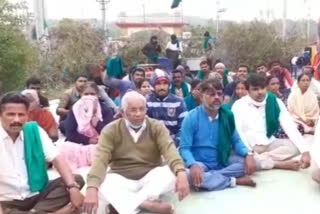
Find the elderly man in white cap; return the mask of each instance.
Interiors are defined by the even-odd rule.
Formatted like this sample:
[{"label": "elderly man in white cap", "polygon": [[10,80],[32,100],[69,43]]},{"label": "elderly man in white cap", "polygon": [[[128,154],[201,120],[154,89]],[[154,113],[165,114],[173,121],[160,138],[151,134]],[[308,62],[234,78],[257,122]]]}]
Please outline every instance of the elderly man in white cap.
[{"label": "elderly man in white cap", "polygon": [[[146,100],[144,96],[135,91],[130,91],[125,94],[122,99],[122,110],[123,118],[117,120],[107,125],[103,130],[99,139],[96,157],[88,176],[87,185],[88,186],[86,196],[83,207],[83,211],[89,214],[96,213],[98,205],[98,190],[110,203],[113,207],[111,213],[130,214],[134,214],[142,210],[155,213],[170,214],[174,212],[172,206],[168,203],[158,200],[160,195],[174,190],[176,188],[180,201],[189,194],[189,186],[184,165],[165,126],[159,121],[146,117]],[[106,171],[110,164],[110,171]]]},{"label": "elderly man in white cap", "polygon": [[151,80],[151,83],[154,88],[154,92],[147,99],[147,104],[148,110],[147,115],[152,118],[162,121],[169,130],[171,136],[174,140],[177,146],[179,144],[179,134],[181,125],[184,118],[187,113],[187,109],[183,99],[180,98],[170,93],[169,94],[169,90],[170,80],[168,75],[164,70],[156,69]]},{"label": "elderly man in white cap", "polygon": [[224,88],[225,86],[226,88],[226,85],[232,82],[232,77],[229,77],[228,74],[229,71],[227,70],[225,65],[222,63],[220,62],[216,64],[214,68],[214,71],[220,74],[222,78]]}]

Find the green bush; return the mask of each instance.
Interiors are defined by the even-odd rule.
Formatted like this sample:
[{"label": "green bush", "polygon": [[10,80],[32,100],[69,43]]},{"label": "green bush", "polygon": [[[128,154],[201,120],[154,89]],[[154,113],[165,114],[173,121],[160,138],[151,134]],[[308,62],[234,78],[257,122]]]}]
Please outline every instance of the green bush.
[{"label": "green bush", "polygon": [[32,46],[31,42],[27,40],[21,31],[21,27],[26,18],[22,17],[18,17],[14,11],[21,9],[19,4],[11,4],[4,0],[0,0],[0,68],[0,94],[5,93],[5,92],[22,88],[27,77],[29,73],[33,71],[38,63],[38,53],[35,47]]}]

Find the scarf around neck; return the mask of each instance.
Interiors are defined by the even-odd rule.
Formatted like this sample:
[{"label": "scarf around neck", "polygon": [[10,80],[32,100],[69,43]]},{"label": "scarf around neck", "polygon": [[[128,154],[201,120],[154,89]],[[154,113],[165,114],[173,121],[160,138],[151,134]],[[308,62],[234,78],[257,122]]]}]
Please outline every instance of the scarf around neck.
[{"label": "scarf around neck", "polygon": [[[181,87],[182,89],[183,97],[184,97],[188,96],[189,92],[189,90],[188,85],[184,82],[183,82]],[[171,93],[175,95],[176,93],[176,87],[173,83],[170,90],[170,94]]]},{"label": "scarf around neck", "polygon": [[37,122],[27,122],[23,128],[24,144],[24,148],[25,162],[27,170],[28,178],[28,183],[30,187],[31,192],[37,192],[41,191],[45,188],[49,181],[47,171],[46,163],[38,126]]},{"label": "scarf around neck", "polygon": [[219,109],[219,116],[218,121],[219,119],[219,126],[218,124],[219,129],[218,131],[219,135],[218,154],[220,163],[224,165],[225,167],[228,163],[229,157],[231,153],[231,139],[235,130],[235,122],[233,113],[231,111],[229,106],[224,104]]},{"label": "scarf around neck", "polygon": [[265,114],[266,122],[267,132],[266,136],[269,138],[275,134],[278,130],[280,125],[279,123],[280,109],[279,105],[277,101],[277,97],[273,94],[269,92],[267,92],[266,98],[261,102],[254,101],[249,95],[250,101],[254,106],[261,107],[265,105]]}]

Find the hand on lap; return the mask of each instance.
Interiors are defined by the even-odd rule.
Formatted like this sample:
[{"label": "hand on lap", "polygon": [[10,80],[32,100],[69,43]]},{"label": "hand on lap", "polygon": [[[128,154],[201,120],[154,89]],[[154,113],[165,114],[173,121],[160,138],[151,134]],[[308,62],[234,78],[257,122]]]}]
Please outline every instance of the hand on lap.
[{"label": "hand on lap", "polygon": [[80,193],[79,189],[75,188],[71,188],[69,191],[71,204],[77,209],[81,208],[82,204],[83,204],[84,196]]},{"label": "hand on lap", "polygon": [[200,187],[203,181],[203,171],[201,167],[197,164],[194,164],[190,169],[191,178],[192,182],[195,187]]},{"label": "hand on lap", "polygon": [[176,192],[178,193],[178,197],[180,201],[184,199],[190,192],[189,185],[186,172],[184,171],[182,171],[177,174],[176,185]]},{"label": "hand on lap", "polygon": [[95,214],[97,213],[98,205],[98,192],[96,188],[90,188],[90,186],[87,190],[85,198],[83,203],[82,210],[84,212],[88,214]]}]

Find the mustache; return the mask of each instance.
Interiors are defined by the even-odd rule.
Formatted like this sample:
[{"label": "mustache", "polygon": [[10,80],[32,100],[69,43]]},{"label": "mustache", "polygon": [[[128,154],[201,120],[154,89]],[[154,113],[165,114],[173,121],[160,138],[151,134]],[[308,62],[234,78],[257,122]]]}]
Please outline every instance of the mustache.
[{"label": "mustache", "polygon": [[19,126],[20,127],[24,126],[22,125],[24,124],[17,122],[10,124],[10,127]]}]

